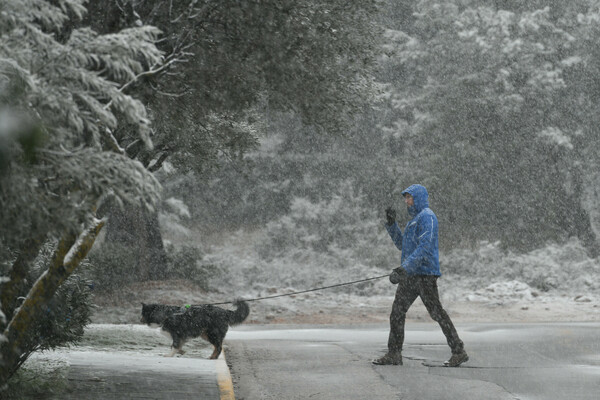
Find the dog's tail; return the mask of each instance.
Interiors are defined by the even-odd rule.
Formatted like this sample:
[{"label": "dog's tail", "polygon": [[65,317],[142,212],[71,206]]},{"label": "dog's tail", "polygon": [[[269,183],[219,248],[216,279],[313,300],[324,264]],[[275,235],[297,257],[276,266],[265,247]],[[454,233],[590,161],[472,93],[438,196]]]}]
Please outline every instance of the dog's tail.
[{"label": "dog's tail", "polygon": [[229,314],[229,325],[234,325],[242,323],[248,316],[250,311],[248,304],[244,300],[238,299],[233,303],[236,308],[237,309],[233,311],[229,311],[228,316]]}]

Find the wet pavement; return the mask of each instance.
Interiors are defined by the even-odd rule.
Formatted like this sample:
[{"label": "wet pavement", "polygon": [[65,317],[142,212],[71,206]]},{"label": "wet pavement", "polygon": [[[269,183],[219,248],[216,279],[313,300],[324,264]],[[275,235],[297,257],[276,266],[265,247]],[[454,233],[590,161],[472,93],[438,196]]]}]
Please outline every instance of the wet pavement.
[{"label": "wet pavement", "polygon": [[386,324],[363,326],[261,326],[243,325],[228,334],[228,357],[238,400],[314,399],[319,400],[356,399],[401,400],[486,400],[596,400],[600,391],[600,323],[573,323],[499,324],[479,323],[457,324],[457,328],[471,359],[459,368],[437,367],[450,356],[450,350],[440,329],[435,323],[411,323],[407,325],[403,365],[380,366],[371,364],[371,360],[385,354],[389,329]]}]

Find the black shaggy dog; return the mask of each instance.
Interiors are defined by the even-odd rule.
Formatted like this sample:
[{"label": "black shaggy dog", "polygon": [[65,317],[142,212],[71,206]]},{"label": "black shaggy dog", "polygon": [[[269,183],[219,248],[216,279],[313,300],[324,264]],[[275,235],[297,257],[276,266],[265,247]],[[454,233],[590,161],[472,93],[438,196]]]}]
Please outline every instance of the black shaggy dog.
[{"label": "black shaggy dog", "polygon": [[222,350],[222,344],[229,327],[243,322],[249,314],[249,308],[246,302],[242,300],[236,300],[233,305],[237,308],[233,311],[210,305],[192,306],[188,308],[156,304],[143,304],[142,311],[142,322],[149,325],[156,324],[161,325],[163,331],[171,336],[173,350],[169,356],[173,357],[176,353],[184,354],[182,347],[188,339],[201,337],[209,342],[215,347],[210,359],[217,359]]}]

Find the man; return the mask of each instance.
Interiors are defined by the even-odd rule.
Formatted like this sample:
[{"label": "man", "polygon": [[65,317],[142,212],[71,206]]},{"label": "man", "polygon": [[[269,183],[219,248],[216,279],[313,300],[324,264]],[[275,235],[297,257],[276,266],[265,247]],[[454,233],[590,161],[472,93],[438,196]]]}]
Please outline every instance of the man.
[{"label": "man", "polygon": [[438,322],[452,351],[452,357],[445,362],[446,366],[457,367],[468,360],[468,356],[453,324],[440,302],[437,286],[437,279],[441,274],[439,264],[438,239],[438,223],[436,215],[429,207],[428,200],[428,193],[425,187],[421,185],[411,185],[402,192],[409,213],[412,218],[408,223],[403,234],[395,219],[396,215],[395,211],[389,207],[386,211],[387,222],[385,226],[397,248],[402,251],[401,266],[393,270],[390,276],[390,282],[398,285],[390,317],[390,330],[388,342],[388,352],[382,357],[372,362],[378,365],[402,365],[402,348],[404,340],[404,329],[406,313],[416,298],[420,296],[432,319]]}]

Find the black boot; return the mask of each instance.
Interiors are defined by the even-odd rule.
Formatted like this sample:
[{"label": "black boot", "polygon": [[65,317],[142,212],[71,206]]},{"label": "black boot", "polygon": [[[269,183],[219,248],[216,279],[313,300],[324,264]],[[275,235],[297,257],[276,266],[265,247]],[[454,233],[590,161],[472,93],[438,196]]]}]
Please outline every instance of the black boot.
[{"label": "black boot", "polygon": [[457,367],[461,365],[462,363],[466,362],[470,359],[469,358],[466,352],[463,349],[463,351],[459,353],[453,354],[452,355],[450,359],[444,362],[444,365],[448,367]]},{"label": "black boot", "polygon": [[372,363],[376,365],[403,365],[402,358],[402,354],[398,352],[387,352],[383,357],[373,360]]}]

